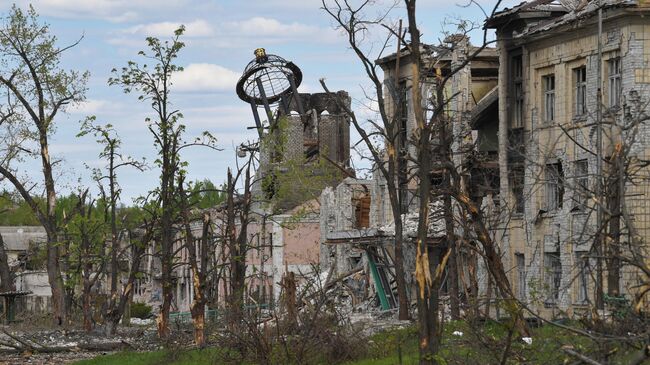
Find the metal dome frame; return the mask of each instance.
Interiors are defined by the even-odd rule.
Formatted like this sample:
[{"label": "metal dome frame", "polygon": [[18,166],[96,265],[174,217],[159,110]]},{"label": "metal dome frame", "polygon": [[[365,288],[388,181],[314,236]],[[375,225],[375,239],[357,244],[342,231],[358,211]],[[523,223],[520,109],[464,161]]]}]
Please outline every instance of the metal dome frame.
[{"label": "metal dome frame", "polygon": [[303,76],[299,67],[290,61],[276,55],[266,54],[265,48],[259,48],[254,51],[255,59],[248,63],[236,86],[237,95],[241,100],[250,104],[255,120],[256,128],[260,137],[262,137],[264,127],[259,116],[258,105],[263,105],[270,124],[273,114],[271,104],[280,101],[282,111],[286,114],[290,113],[288,109],[291,102],[291,98],[295,97],[297,109],[300,115],[304,114],[297,88],[301,84]]}]

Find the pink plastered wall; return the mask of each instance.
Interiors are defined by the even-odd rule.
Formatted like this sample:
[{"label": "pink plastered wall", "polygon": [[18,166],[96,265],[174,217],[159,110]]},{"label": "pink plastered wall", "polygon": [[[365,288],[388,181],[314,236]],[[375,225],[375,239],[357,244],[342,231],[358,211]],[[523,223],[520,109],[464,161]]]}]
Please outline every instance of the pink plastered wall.
[{"label": "pink plastered wall", "polygon": [[289,228],[283,228],[284,258],[284,263],[290,265],[296,265],[315,264],[319,262],[319,257],[320,227],[318,222],[308,223],[301,222],[294,224]]}]

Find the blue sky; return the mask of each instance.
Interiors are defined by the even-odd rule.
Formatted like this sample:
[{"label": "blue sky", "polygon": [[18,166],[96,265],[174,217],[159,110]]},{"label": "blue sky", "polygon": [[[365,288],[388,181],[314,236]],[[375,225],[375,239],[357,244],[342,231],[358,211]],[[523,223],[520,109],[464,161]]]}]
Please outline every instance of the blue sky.
[{"label": "blue sky", "polygon": [[[218,139],[222,152],[201,148],[186,151],[183,156],[189,163],[189,178],[194,179],[208,178],[218,184],[224,181],[227,167],[233,165],[235,160],[234,148],[241,142],[255,137],[254,132],[245,128],[254,124],[249,106],[240,101],[235,94],[235,84],[244,67],[253,57],[253,50],[259,47],[292,61],[302,69],[304,77],[301,92],[321,92],[318,80],[325,77],[331,90],[345,89],[351,94],[355,111],[365,116],[372,116],[363,92],[368,86],[361,67],[327,14],[322,9],[320,0],[277,0],[255,1],[184,0],[38,0],[29,2],[18,0],[17,5],[24,7],[31,3],[63,45],[74,41],[83,35],[81,43],[63,56],[63,67],[91,71],[86,103],[74,107],[59,117],[51,149],[55,156],[64,160],[57,168],[58,182],[64,191],[75,187],[79,178],[85,185],[90,183],[84,166],[101,167],[98,155],[100,148],[91,137],[76,138],[80,121],[87,115],[95,115],[100,122],[113,124],[123,140],[123,149],[126,154],[151,161],[155,157],[152,139],[143,120],[152,114],[146,103],[138,102],[135,95],[123,94],[119,88],[106,85],[110,70],[125,65],[128,60],[140,61],[136,53],[145,47],[144,37],[152,35],[167,39],[179,24],[185,24],[187,30],[184,39],[186,45],[177,62],[186,69],[176,81],[173,98],[174,105],[184,112],[188,140],[206,130]],[[461,8],[454,1],[420,0],[418,16],[425,42],[436,43],[446,18],[461,18],[478,21],[485,17],[477,7]],[[158,174],[155,170],[143,173],[124,169],[120,174],[124,203],[156,187]],[[38,163],[26,163],[23,174],[39,173]],[[400,2],[391,15],[391,19],[406,18]],[[0,13],[6,15],[11,6],[11,1],[1,0]],[[375,5],[377,9],[393,3],[389,0],[378,0]],[[486,7],[494,6],[489,1],[479,0]],[[379,49],[375,43],[372,51]]]}]

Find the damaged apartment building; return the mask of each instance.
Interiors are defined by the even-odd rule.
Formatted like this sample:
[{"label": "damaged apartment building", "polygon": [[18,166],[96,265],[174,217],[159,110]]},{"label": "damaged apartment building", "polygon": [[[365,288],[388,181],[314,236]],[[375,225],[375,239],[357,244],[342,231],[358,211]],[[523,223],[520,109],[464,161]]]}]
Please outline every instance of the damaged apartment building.
[{"label": "damaged apartment building", "polygon": [[[646,279],[625,260],[648,260],[647,241],[650,218],[647,206],[650,187],[647,168],[650,128],[646,120],[650,98],[650,34],[649,5],[641,1],[601,1],[602,23],[599,31],[598,2],[528,2],[499,12],[485,24],[496,31],[497,48],[485,48],[451,79],[446,92],[453,96],[448,112],[454,133],[453,162],[469,180],[469,196],[482,211],[500,251],[514,294],[543,316],[582,315],[588,307],[605,308],[613,301],[629,301],[639,294],[639,284]],[[337,187],[325,190],[321,197],[322,265],[334,265],[339,276],[363,268],[364,276],[356,275],[352,287],[375,290],[383,308],[395,307],[392,216],[384,179],[377,171],[371,180],[346,179]],[[386,86],[397,83],[396,89],[407,93],[397,104],[387,96],[387,114],[400,107],[400,147],[413,157],[416,151],[410,140],[416,129],[409,92],[411,58],[407,50],[376,61],[384,71]],[[414,235],[408,225],[417,225],[416,208],[415,181],[398,177],[405,216],[405,263],[408,283],[413,287],[414,245],[407,244]],[[435,55],[441,75],[477,50],[462,37],[449,37],[454,46],[442,49],[423,46],[423,59]],[[478,293],[484,300],[491,290],[485,266],[478,263]],[[471,143],[472,151],[463,150],[463,143]],[[396,58],[400,57],[401,67],[396,68]],[[465,268],[459,267],[459,276],[463,276]],[[460,236],[473,233],[453,232]]]},{"label": "damaged apartment building", "polygon": [[650,222],[647,209],[649,185],[647,168],[650,128],[645,117],[650,99],[648,62],[650,58],[650,21],[647,16],[650,9],[644,1],[610,1],[592,2],[565,1],[540,5],[525,3],[497,14],[485,26],[496,30],[499,54],[498,114],[499,120],[499,166],[507,168],[500,171],[500,198],[508,218],[499,224],[504,233],[499,236],[505,264],[510,270],[512,282],[520,299],[536,305],[540,312],[550,316],[562,312],[580,314],[588,303],[602,309],[607,299],[622,296],[628,301],[635,296],[641,279],[631,265],[625,264],[624,259],[647,260],[647,236]]}]

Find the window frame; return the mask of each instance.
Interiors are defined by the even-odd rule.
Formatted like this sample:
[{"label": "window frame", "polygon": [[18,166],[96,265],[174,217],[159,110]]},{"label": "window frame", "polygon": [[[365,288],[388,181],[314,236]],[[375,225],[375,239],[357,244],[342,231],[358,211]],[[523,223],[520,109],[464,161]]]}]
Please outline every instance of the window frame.
[{"label": "window frame", "polygon": [[524,126],[524,77],[523,54],[518,54],[511,57],[511,70],[513,98],[512,108],[511,128],[520,128]]},{"label": "window frame", "polygon": [[546,299],[546,304],[555,304],[558,302],[561,288],[562,274],[562,269],[561,258],[559,252],[544,252],[544,267],[546,272],[545,278],[545,282],[549,289]]},{"label": "window frame", "polygon": [[518,283],[518,287],[517,292],[519,300],[525,300],[527,295],[526,270],[525,255],[522,253],[515,253],[516,263],[517,267]]},{"label": "window frame", "polygon": [[573,78],[574,94],[573,107],[574,117],[577,118],[584,117],[587,113],[587,99],[586,95],[587,89],[587,70],[585,65],[573,68]]},{"label": "window frame", "polygon": [[561,162],[547,163],[544,170],[545,184],[545,207],[548,213],[561,210],[563,206],[564,190],[563,171]]},{"label": "window frame", "polygon": [[622,66],[620,57],[614,57],[607,60],[608,70],[608,106],[611,108],[619,108],[621,103],[622,95]]},{"label": "window frame", "polygon": [[588,302],[589,298],[588,294],[589,290],[588,285],[588,280],[589,260],[583,252],[575,252],[578,271],[577,278],[578,286],[578,290],[576,298],[576,304],[584,304]]},{"label": "window frame", "polygon": [[555,82],[555,74],[552,73],[542,76],[543,100],[543,112],[544,110],[543,118],[544,122],[553,122],[555,119],[555,107],[556,103]]},{"label": "window frame", "polygon": [[577,211],[584,211],[587,207],[589,187],[589,165],[587,159],[581,159],[573,161],[574,169],[574,184],[573,199],[574,205],[573,209]]}]

